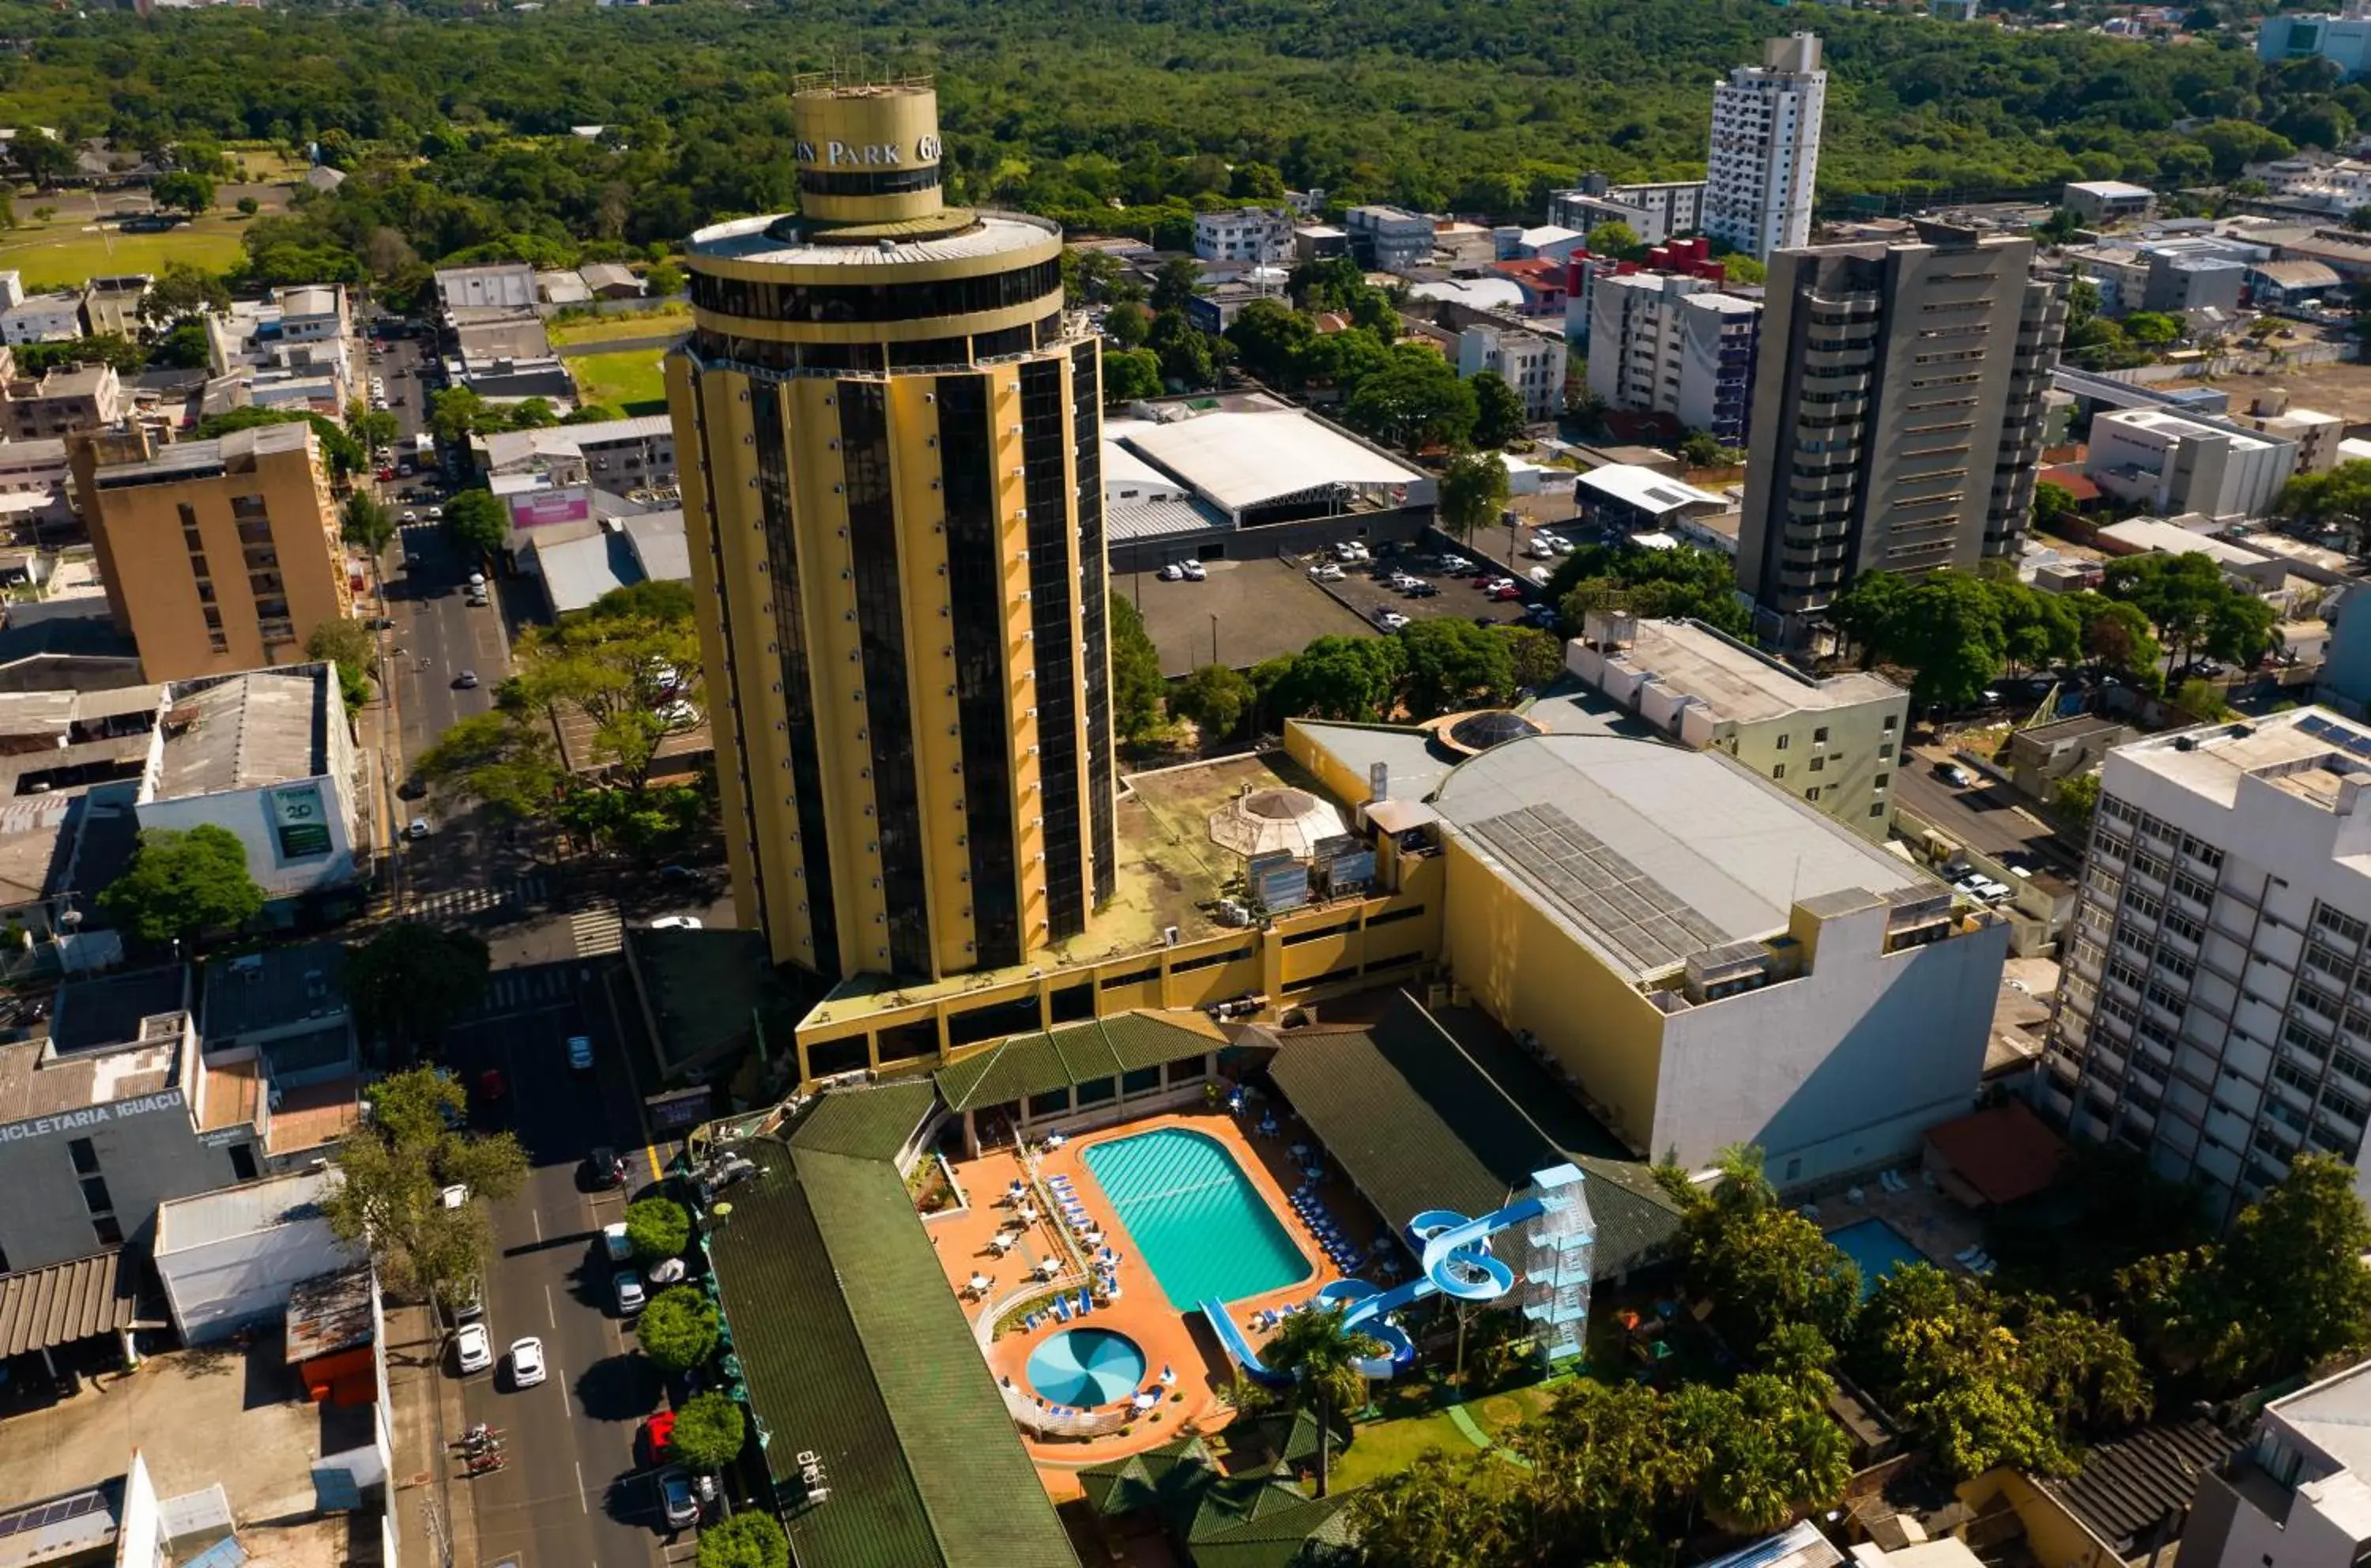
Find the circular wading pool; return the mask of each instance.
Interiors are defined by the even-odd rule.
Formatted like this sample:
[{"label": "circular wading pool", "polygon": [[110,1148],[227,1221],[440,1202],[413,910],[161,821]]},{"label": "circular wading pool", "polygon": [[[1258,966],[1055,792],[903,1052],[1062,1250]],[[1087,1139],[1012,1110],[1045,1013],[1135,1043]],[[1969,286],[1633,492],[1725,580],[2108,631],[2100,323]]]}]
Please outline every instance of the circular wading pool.
[{"label": "circular wading pool", "polygon": [[1137,1344],[1124,1335],[1104,1329],[1086,1328],[1065,1331],[1049,1338],[1030,1355],[1025,1373],[1034,1389],[1051,1404],[1090,1407],[1116,1403],[1128,1398],[1142,1383],[1148,1364]]}]

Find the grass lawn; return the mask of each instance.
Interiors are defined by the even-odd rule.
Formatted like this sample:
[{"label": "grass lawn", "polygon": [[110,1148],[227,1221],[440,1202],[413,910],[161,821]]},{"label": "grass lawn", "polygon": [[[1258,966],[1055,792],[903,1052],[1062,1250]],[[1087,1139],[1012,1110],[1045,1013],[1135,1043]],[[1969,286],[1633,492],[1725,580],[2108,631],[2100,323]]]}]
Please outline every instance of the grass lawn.
[{"label": "grass lawn", "polygon": [[555,346],[644,338],[687,330],[690,322],[689,306],[680,305],[642,311],[569,317],[550,323],[548,337]]},{"label": "grass lawn", "polygon": [[218,272],[242,259],[239,237],[245,221],[232,214],[214,213],[163,233],[126,235],[92,226],[86,203],[81,213],[64,212],[45,224],[30,221],[28,204],[20,199],[17,209],[23,226],[0,233],[0,270],[20,270],[28,293],[56,287],[78,287],[93,276],[160,271],[167,260],[180,260]]},{"label": "grass lawn", "polygon": [[[1336,1458],[1332,1479],[1337,1487],[1349,1488],[1408,1468],[1425,1450],[1437,1447],[1453,1458],[1475,1451],[1474,1441],[1445,1409],[1359,1424],[1351,1447]],[[1546,1411],[1566,1378],[1560,1378],[1488,1394],[1465,1404],[1465,1413],[1486,1433],[1494,1438],[1522,1420]]]},{"label": "grass lawn", "polygon": [[615,408],[628,417],[665,412],[662,354],[653,349],[586,355],[566,361],[578,387],[580,403]]}]

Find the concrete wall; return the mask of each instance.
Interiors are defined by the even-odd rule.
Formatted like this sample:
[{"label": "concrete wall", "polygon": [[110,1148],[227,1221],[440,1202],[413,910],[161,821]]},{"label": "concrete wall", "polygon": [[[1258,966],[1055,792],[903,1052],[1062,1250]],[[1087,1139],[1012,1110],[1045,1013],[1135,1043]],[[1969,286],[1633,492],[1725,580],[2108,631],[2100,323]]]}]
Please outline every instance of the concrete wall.
[{"label": "concrete wall", "polygon": [[[248,850],[248,870],[270,899],[291,898],[352,882],[359,873],[356,847],[357,819],[353,786],[352,753],[341,713],[329,725],[332,770],[316,780],[166,801],[144,801],[134,808],[141,828],[187,829],[205,823],[222,826],[237,835]],[[318,788],[322,818],[330,835],[328,852],[292,858],[283,854],[278,815],[310,804],[302,792]]]},{"label": "concrete wall", "polygon": [[1806,951],[1804,976],[1683,1010],[1665,1023],[1662,1077],[1652,1147],[1658,1157],[1676,1147],[1682,1164],[1702,1166],[1726,1145],[1748,1141],[1764,1148],[1772,1181],[1787,1188],[1912,1154],[1924,1129],[1970,1109],[1978,1088],[2007,941],[2007,927],[1991,922],[1928,945],[1882,952],[1887,909],[1874,903],[1866,909],[1821,921],[1797,909],[1793,932]]},{"label": "concrete wall", "polygon": [[1981,1514],[1998,1498],[2008,1504],[2024,1528],[2027,1546],[2041,1568],[2121,1568],[2122,1560],[2111,1545],[2089,1530],[2052,1496],[2017,1470],[1998,1468],[1962,1483],[1956,1489],[1960,1499]]}]

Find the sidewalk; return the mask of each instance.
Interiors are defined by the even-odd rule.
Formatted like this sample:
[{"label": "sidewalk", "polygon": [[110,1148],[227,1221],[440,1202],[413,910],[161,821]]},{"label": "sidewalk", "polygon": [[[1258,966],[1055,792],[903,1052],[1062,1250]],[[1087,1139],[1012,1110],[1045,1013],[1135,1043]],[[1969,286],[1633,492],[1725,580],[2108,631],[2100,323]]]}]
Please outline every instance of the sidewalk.
[{"label": "sidewalk", "polygon": [[466,1493],[451,1485],[452,1466],[445,1462],[448,1442],[464,1426],[460,1382],[443,1375],[443,1342],[424,1305],[387,1309],[387,1371],[395,1458],[389,1506],[398,1525],[399,1561],[433,1568],[477,1568],[480,1562],[474,1516]]}]

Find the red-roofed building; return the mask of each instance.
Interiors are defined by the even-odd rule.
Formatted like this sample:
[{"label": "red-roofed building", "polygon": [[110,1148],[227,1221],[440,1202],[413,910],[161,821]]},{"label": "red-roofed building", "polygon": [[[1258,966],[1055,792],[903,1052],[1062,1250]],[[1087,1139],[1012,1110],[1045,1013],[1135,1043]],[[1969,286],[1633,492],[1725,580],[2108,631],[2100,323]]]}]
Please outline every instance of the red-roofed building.
[{"label": "red-roofed building", "polygon": [[1568,263],[1544,259],[1531,259],[1494,262],[1491,272],[1513,281],[1523,290],[1522,314],[1535,316],[1551,316],[1564,313],[1567,296]]},{"label": "red-roofed building", "polygon": [[2023,1100],[2012,1100],[1930,1128],[1925,1136],[1924,1168],[1942,1190],[1971,1207],[2007,1205],[2035,1194],[2052,1185],[2068,1152],[2066,1145]]},{"label": "red-roofed building", "polygon": [[1600,277],[1653,273],[1675,274],[1699,278],[1718,285],[1726,282],[1726,266],[1711,255],[1708,241],[1698,236],[1673,240],[1650,248],[1640,260],[1624,260],[1576,251],[1567,263],[1566,299],[1567,340],[1573,345],[1585,344],[1590,334],[1594,284]]}]

